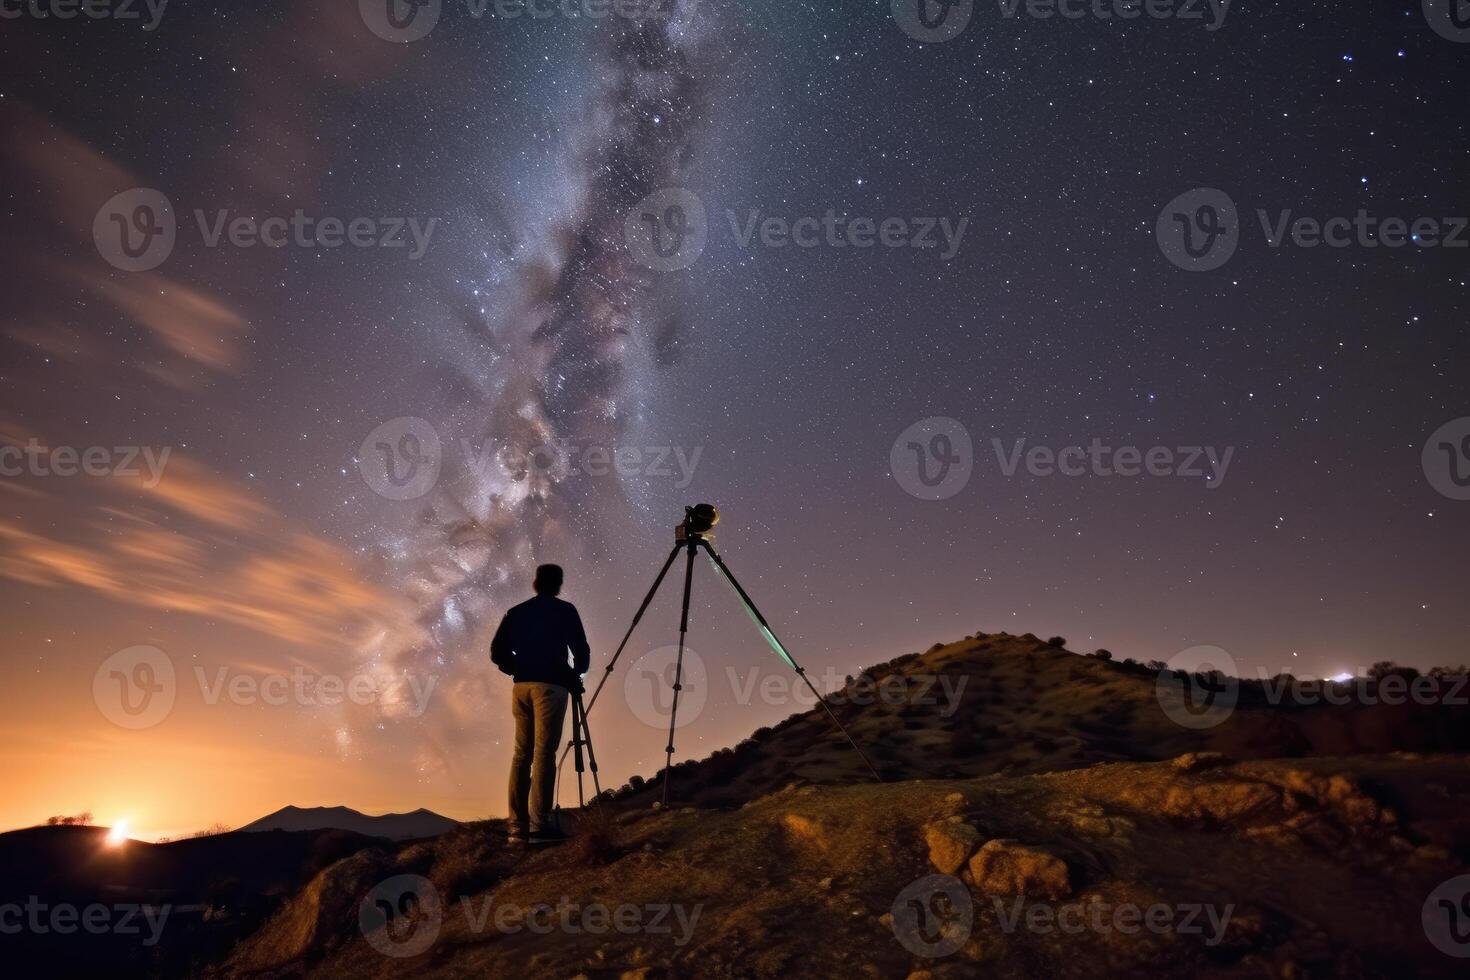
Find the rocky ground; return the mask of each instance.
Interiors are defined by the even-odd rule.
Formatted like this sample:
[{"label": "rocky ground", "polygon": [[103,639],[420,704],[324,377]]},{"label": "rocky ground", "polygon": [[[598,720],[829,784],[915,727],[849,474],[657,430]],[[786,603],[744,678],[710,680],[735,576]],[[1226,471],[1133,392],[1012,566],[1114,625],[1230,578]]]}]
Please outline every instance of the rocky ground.
[{"label": "rocky ground", "polygon": [[584,818],[572,843],[532,854],[506,845],[499,822],[476,823],[429,842],[365,849],[326,869],[212,972],[219,976],[437,976],[620,977],[935,976],[1463,976],[1470,945],[1453,930],[1470,926],[1470,844],[1470,754],[1392,751],[1406,747],[1455,748],[1466,733],[1439,709],[1357,705],[1297,711],[1255,703],[1248,691],[1227,723],[1194,732],[1161,716],[1151,674],[1068,653],[1029,637],[980,637],[886,664],[874,673],[938,671],[971,678],[956,710],[943,718],[934,706],[855,704],[840,709],[884,768],[885,782],[863,780],[839,742],[809,714],[678,773],[681,801],[666,811],[649,807],[647,790],[631,789]]},{"label": "rocky ground", "polygon": [[[969,976],[1185,976],[1461,976],[1464,965],[1430,943],[1420,911],[1436,886],[1466,872],[1470,758],[1394,756],[1237,763],[1198,754],[1168,762],[1108,764],[1060,773],[823,787],[810,784],[767,795],[735,811],[625,810],[569,846],[528,855],[505,847],[499,825],[475,825],[427,844],[362,852],[329,869],[218,971],[224,975],[402,976]],[[399,910],[365,936],[360,907],[377,897]],[[401,903],[390,881],[405,875],[418,903]],[[421,952],[413,944],[435,932]]]}]

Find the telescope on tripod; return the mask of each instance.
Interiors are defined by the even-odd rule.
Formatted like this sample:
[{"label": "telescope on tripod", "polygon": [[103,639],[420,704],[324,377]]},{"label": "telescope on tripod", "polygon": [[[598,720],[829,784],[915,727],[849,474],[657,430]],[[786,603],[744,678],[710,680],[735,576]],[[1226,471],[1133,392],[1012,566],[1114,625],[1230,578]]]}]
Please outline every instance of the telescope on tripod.
[{"label": "telescope on tripod", "polygon": [[714,547],[709,535],[720,518],[717,510],[712,504],[702,503],[685,509],[685,519],[675,528],[675,543],[648,592],[642,601],[588,703],[583,707],[580,691],[573,691],[572,717],[573,721],[572,740],[562,754],[558,767],[558,775],[569,751],[575,751],[579,805],[585,805],[583,793],[583,747],[590,762],[596,800],[601,794],[586,716],[594,706],[638,624],[654,598],[674,562],[682,551],[686,556],[677,651],[673,681],[661,804],[667,806],[669,800],[674,740],[683,674],[683,662],[688,625],[693,574],[697,554],[702,551],[720,576],[731,585],[761,636],[772,649],[804,682],[833,724],[861,759],[876,781],[882,778],[869,759],[839,720],[826,700],[775,634],[765,618]]}]

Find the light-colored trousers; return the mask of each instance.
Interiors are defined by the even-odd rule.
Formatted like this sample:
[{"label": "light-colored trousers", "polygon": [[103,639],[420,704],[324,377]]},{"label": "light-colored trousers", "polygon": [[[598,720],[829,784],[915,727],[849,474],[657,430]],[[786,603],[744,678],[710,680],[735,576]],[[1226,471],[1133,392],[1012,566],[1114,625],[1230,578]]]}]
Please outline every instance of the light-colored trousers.
[{"label": "light-colored trousers", "polygon": [[533,832],[550,829],[555,777],[555,755],[560,744],[569,694],[566,688],[556,685],[534,682],[518,682],[513,685],[512,712],[515,722],[515,737],[509,784],[509,807],[512,824]]}]

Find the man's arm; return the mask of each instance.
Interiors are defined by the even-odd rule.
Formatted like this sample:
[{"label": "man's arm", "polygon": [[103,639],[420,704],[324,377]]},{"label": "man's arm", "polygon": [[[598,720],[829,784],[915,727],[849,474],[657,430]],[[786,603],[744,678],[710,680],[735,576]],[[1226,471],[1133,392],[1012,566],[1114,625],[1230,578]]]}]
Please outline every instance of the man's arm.
[{"label": "man's arm", "polygon": [[572,607],[571,614],[569,646],[572,652],[574,669],[578,676],[586,674],[590,668],[590,649],[580,617],[576,609]]},{"label": "man's arm", "polygon": [[511,645],[510,611],[507,612],[503,617],[492,640],[490,650],[490,659],[502,672],[508,675],[514,675],[514,651]]}]

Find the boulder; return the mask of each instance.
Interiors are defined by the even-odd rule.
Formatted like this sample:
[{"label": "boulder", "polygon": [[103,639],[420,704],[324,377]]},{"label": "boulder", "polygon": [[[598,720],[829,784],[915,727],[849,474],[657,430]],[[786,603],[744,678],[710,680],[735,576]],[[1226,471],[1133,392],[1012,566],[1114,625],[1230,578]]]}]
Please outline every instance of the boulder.
[{"label": "boulder", "polygon": [[969,870],[976,887],[987,894],[1017,896],[1053,900],[1064,898],[1073,892],[1069,870],[1064,861],[1051,853],[1023,845],[1015,840],[989,840],[969,860]]},{"label": "boulder", "polygon": [[931,863],[941,874],[955,874],[962,868],[981,843],[981,837],[977,829],[971,825],[957,820],[948,820],[928,825],[925,830],[925,838]]},{"label": "boulder", "polygon": [[1208,751],[1186,753],[1175,758],[1171,763],[1175,769],[1184,772],[1195,772],[1226,765],[1232,760],[1224,753]]}]

